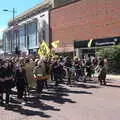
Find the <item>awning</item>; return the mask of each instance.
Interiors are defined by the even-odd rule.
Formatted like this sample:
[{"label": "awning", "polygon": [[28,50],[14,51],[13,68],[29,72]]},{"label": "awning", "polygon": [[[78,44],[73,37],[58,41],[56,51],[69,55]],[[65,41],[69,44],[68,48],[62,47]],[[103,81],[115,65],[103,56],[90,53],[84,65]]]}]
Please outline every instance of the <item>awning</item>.
[{"label": "awning", "polygon": [[[105,38],[97,39],[93,39],[91,46],[91,47],[95,47],[108,46],[116,45],[120,44],[120,35],[119,37]],[[82,40],[78,41],[74,41],[74,48],[88,48],[88,44],[90,40]]]},{"label": "awning", "polygon": [[57,53],[70,52],[72,52],[74,51],[74,47],[72,46],[69,46],[65,47],[59,47],[53,50]]}]

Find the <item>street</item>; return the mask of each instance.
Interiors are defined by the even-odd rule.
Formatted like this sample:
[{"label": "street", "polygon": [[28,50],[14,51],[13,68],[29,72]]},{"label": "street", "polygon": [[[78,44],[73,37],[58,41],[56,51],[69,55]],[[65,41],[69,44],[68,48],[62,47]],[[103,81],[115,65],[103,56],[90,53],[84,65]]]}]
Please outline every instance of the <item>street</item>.
[{"label": "street", "polygon": [[101,86],[96,82],[98,81],[90,81],[87,83],[78,82],[73,84],[71,87],[64,85],[61,84],[58,88],[52,86],[54,85],[50,85],[49,90],[44,90],[43,94],[38,98],[37,99],[33,90],[31,93],[31,95],[27,103],[23,106],[20,105],[15,102],[15,96],[13,93],[12,98],[12,102],[10,105],[8,110],[4,110],[6,109],[4,107],[0,107],[0,120],[119,120],[120,116],[120,103],[119,105],[120,96],[119,91],[120,93],[120,81],[113,80],[109,80],[107,86]]}]

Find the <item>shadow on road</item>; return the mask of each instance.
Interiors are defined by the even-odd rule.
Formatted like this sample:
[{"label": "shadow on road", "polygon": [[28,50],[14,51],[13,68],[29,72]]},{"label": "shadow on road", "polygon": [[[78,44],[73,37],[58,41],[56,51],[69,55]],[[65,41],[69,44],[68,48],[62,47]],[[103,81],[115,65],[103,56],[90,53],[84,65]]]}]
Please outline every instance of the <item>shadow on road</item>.
[{"label": "shadow on road", "polygon": [[76,103],[76,101],[74,101],[71,99],[67,97],[67,98],[65,97],[70,95],[68,94],[93,94],[91,92],[85,91],[76,91],[78,90],[74,91],[76,90],[71,90],[65,87],[61,86],[59,86],[59,87],[55,89],[51,89],[51,92],[47,92],[42,95],[40,99],[50,101],[52,101],[59,104],[63,104],[67,102],[68,103]]},{"label": "shadow on road", "polygon": [[106,86],[110,87],[119,88],[120,88],[120,86],[118,85],[113,85],[107,84]]},{"label": "shadow on road", "polygon": [[[71,88],[69,87],[65,87],[67,86],[60,85],[57,87],[53,86],[55,85],[50,85],[49,87],[49,91],[43,91],[43,93],[39,96],[40,97],[36,96],[36,91],[35,89],[31,90],[30,91],[30,97],[28,97],[27,102],[24,106],[25,107],[21,107],[20,103],[15,98],[16,98],[16,94],[14,91],[13,94],[14,98],[11,99],[11,104],[9,106],[8,110],[9,110],[20,113],[21,114],[28,116],[32,116],[37,115],[41,117],[48,118],[53,116],[51,116],[46,114],[45,111],[60,111],[60,109],[55,106],[46,104],[44,101],[46,100],[47,101],[53,101],[54,103],[61,104],[70,103],[74,104],[77,102],[75,101],[70,98],[69,97],[70,94],[93,94],[93,93],[88,91],[82,90],[83,91],[75,90],[71,90]],[[91,86],[87,86],[87,88],[89,87]]]},{"label": "shadow on road", "polygon": [[6,110],[9,110],[20,113],[21,114],[23,114],[27,116],[32,116],[37,115],[41,117],[48,118],[52,117],[48,115],[41,111],[37,111],[23,108],[19,105],[14,104],[10,104],[8,109]]},{"label": "shadow on road", "polygon": [[74,87],[79,87],[87,89],[94,88],[100,88],[100,86],[95,85],[91,85],[87,83],[88,84],[84,83],[75,83],[71,86]]}]

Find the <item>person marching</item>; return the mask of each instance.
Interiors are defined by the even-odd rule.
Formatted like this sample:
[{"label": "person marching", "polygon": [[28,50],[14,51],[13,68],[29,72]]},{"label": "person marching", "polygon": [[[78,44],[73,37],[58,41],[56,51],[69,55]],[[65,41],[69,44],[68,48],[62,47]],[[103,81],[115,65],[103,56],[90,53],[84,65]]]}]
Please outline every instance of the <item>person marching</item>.
[{"label": "person marching", "polygon": [[4,61],[0,60],[0,105],[3,105],[3,97],[4,87],[5,73],[4,67],[2,66],[3,62]]},{"label": "person marching", "polygon": [[81,75],[81,69],[80,60],[76,57],[74,61],[75,73],[76,73],[75,78],[76,82],[77,80],[78,82]]},{"label": "person marching", "polygon": [[30,89],[35,87],[35,83],[33,74],[33,70],[35,66],[35,61],[34,63],[31,59],[30,61],[29,58],[26,58],[25,67],[27,80],[28,82],[28,86]]},{"label": "person marching", "polygon": [[68,81],[67,82],[68,85],[71,84],[71,73],[72,63],[71,58],[67,57],[65,62],[64,67],[66,68],[67,72]]},{"label": "person marching", "polygon": [[45,58],[44,62],[45,70],[45,75],[46,79],[44,79],[44,85],[48,90],[48,81],[50,74],[51,68],[50,63],[51,65],[51,62],[49,58]]},{"label": "person marching", "polygon": [[61,66],[58,60],[58,58],[56,58],[53,63],[52,66],[53,75],[55,82],[55,86],[58,86],[59,82],[60,84],[61,78],[61,74],[62,70],[61,72]]},{"label": "person marching", "polygon": [[100,67],[100,71],[98,77],[99,82],[100,80],[100,85],[106,85],[106,79],[107,69],[105,63],[105,61],[103,60],[101,60],[99,65]]},{"label": "person marching", "polygon": [[4,89],[5,89],[6,97],[5,102],[6,100],[6,109],[8,107],[10,94],[11,92],[11,88],[14,87],[14,83],[13,72],[12,63],[10,61],[6,61],[4,64],[5,76]]},{"label": "person marching", "polygon": [[[92,64],[91,59],[89,54],[88,56],[88,60],[86,62],[86,69],[88,80],[91,80],[92,72]],[[86,78],[85,81],[83,82],[86,82]]]},{"label": "person marching", "polygon": [[36,90],[39,97],[40,92],[41,94],[43,89],[44,83],[43,79],[44,81],[45,72],[45,67],[43,61],[44,60],[39,60],[37,63],[37,65],[34,69],[33,71],[34,77],[37,81],[36,82]]},{"label": "person marching", "polygon": [[23,97],[25,90],[26,86],[28,85],[26,76],[26,72],[24,68],[24,66],[19,63],[17,63],[16,68],[15,76],[17,91],[17,98],[22,102]]}]

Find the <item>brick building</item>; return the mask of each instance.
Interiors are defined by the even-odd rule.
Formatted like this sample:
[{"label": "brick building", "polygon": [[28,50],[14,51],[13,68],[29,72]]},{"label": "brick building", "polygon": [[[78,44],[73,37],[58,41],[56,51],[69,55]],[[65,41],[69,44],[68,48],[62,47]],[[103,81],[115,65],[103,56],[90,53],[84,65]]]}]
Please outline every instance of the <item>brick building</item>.
[{"label": "brick building", "polygon": [[[107,41],[107,45],[110,39],[111,46],[112,45],[112,42],[116,42],[117,40],[117,43],[120,41],[119,37],[120,35],[120,4],[120,0],[78,0],[63,6],[55,8],[50,11],[50,23],[51,35],[51,39],[52,41],[56,40],[60,40],[60,45],[58,49],[55,51],[60,52],[73,52],[74,50],[74,41],[78,41],[75,46],[77,46],[76,49],[76,51],[80,51],[77,49],[81,46],[77,44],[82,44],[81,40],[82,41],[89,41],[90,39],[97,40],[97,38],[99,42],[108,40]],[[83,47],[87,48],[87,45],[83,46]],[[113,43],[113,44],[117,44],[116,43]]]}]

